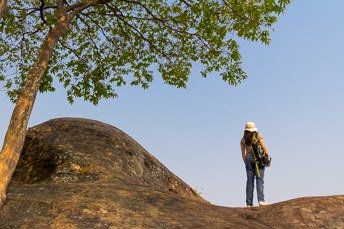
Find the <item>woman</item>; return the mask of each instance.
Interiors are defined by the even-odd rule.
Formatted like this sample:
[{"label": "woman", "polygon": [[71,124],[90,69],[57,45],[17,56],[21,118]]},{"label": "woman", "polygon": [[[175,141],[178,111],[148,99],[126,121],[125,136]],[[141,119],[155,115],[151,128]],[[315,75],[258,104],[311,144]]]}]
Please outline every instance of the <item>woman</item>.
[{"label": "woman", "polygon": [[268,151],[264,143],[262,135],[258,131],[256,127],[254,122],[247,122],[245,125],[244,135],[240,142],[242,155],[243,160],[245,164],[247,176],[246,189],[246,203],[248,207],[253,207],[253,202],[254,180],[256,179],[257,192],[258,202],[260,206],[264,206],[268,205],[264,198],[264,175],[265,167],[258,165],[259,173],[257,173],[256,163],[254,157],[251,146],[254,138],[255,134],[257,134],[259,143],[266,154],[268,154]]}]

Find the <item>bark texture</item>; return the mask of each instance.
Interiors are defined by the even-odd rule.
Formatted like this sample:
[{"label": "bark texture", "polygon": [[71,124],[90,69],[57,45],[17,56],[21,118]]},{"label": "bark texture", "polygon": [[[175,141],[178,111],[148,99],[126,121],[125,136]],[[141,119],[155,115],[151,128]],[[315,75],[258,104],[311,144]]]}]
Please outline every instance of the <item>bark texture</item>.
[{"label": "bark texture", "polygon": [[6,9],[7,5],[7,0],[0,0],[0,17],[3,15]]}]

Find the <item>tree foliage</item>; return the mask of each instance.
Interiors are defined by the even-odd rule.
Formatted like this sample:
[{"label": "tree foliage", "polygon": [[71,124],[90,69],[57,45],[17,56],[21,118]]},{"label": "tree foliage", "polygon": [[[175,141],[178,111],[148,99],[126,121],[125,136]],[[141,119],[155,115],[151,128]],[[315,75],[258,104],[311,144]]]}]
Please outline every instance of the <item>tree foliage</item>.
[{"label": "tree foliage", "polygon": [[[178,87],[186,87],[191,68],[196,61],[202,65],[201,75],[205,77],[211,72],[218,72],[224,81],[234,86],[247,77],[241,66],[241,57],[237,40],[241,38],[270,44],[269,33],[279,14],[283,13],[290,0],[130,0],[100,0],[86,1],[66,0],[62,3],[68,6],[66,11],[72,11],[82,3],[89,2],[91,6],[76,15],[70,24],[68,32],[59,39],[40,86],[40,92],[54,91],[55,81],[60,82],[67,90],[67,98],[72,103],[77,96],[96,104],[102,98],[117,97],[116,88],[126,84],[138,85],[146,89],[157,74],[161,76],[165,83]],[[27,73],[33,64],[43,40],[58,21],[57,0],[13,0],[8,2],[7,9],[0,21],[1,38],[0,43],[0,82],[3,81],[11,98],[15,100],[20,87],[25,81]]]}]

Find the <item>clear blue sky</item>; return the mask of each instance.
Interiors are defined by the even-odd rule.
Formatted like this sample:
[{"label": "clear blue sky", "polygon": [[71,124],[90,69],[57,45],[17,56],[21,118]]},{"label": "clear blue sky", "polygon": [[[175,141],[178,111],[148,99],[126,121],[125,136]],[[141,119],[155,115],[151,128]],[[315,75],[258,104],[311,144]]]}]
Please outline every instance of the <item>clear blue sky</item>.
[{"label": "clear blue sky", "polygon": [[[344,150],[342,146],[344,125],[344,85],[344,31],[342,27],[344,20],[344,1],[340,0],[293,1],[274,27],[275,31],[271,34],[272,42],[270,46],[265,46],[258,43],[242,42],[241,50],[245,69],[250,77],[236,87],[228,86],[215,73],[204,80],[195,67],[186,90],[177,89],[163,84],[158,77],[148,90],[128,86],[118,89],[120,97],[113,100],[104,100],[97,107],[82,101],[77,101],[73,106],[69,105],[62,90],[52,94],[39,94],[28,126],[33,126],[53,118],[62,117],[81,117],[94,119],[114,125],[130,135],[174,173],[194,188],[203,192],[203,197],[214,204],[231,207],[245,206],[245,188],[246,176],[239,145],[245,121],[254,121],[262,134],[273,159],[271,168],[266,170],[265,187],[266,201],[274,203],[299,197],[344,194],[344,183],[340,177],[344,172]],[[2,143],[13,107],[6,97],[4,92],[0,92],[1,105],[0,138]]]}]

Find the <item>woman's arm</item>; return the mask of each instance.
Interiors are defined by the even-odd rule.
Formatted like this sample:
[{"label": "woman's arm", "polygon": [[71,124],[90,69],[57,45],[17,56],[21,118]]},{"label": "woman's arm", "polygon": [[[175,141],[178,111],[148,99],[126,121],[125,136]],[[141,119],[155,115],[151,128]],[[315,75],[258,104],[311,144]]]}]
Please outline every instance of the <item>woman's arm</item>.
[{"label": "woman's arm", "polygon": [[242,158],[245,164],[245,157],[246,155],[245,150],[245,146],[243,142],[243,140],[241,140],[240,143],[241,150],[242,154]]},{"label": "woman's arm", "polygon": [[259,142],[261,146],[266,154],[269,154],[268,150],[265,144],[262,136],[261,135],[260,133],[258,137],[259,141]]}]

